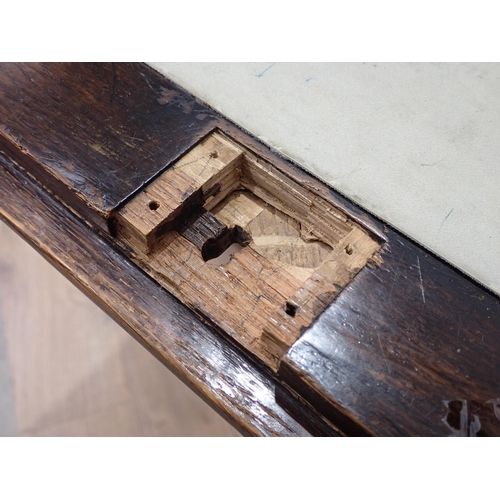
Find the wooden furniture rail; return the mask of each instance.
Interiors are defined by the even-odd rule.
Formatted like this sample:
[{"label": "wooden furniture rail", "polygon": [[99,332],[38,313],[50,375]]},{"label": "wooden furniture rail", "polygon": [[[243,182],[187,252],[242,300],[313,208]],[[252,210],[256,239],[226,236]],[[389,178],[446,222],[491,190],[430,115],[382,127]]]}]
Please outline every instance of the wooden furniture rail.
[{"label": "wooden furniture rail", "polygon": [[437,435],[500,435],[500,298],[363,210],[214,111],[182,89],[144,64],[2,64],[0,68],[0,216],[130,333],[236,427],[247,435]]}]

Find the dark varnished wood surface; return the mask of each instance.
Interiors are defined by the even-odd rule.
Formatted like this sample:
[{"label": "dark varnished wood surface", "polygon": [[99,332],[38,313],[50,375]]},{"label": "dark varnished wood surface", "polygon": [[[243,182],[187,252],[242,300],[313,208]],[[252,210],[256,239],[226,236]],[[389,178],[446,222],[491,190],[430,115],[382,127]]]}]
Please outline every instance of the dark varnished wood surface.
[{"label": "dark varnished wood surface", "polygon": [[200,104],[146,65],[140,64],[7,64],[0,64],[0,143],[17,161],[28,166],[30,170],[65,201],[96,223],[101,223],[117,205],[142,186],[213,127],[214,117],[210,109]]},{"label": "dark varnished wood surface", "polygon": [[312,183],[316,192],[342,205],[345,201],[322,183],[318,182],[291,162],[283,160],[264,145],[147,65],[131,63],[53,63],[27,64],[1,63],[0,71],[0,148],[82,216],[98,227],[106,229],[105,223],[115,210],[210,132],[218,128],[266,160],[279,165],[288,175],[306,184]]},{"label": "dark varnished wood surface", "polygon": [[[297,409],[304,425],[300,424],[276,403],[274,394],[277,383],[218,334],[199,321],[191,312],[144,274],[126,258],[112,248],[47,193],[22,175],[8,159],[0,154],[0,216],[58,269],[115,319],[139,341],[219,412],[244,435],[308,436],[312,432],[316,434],[333,434],[318,417],[302,406]],[[288,405],[295,406],[293,397],[286,394]]]},{"label": "dark varnished wood surface", "polygon": [[[59,269],[123,325],[152,352],[246,434],[265,435],[336,434],[309,406],[306,400],[347,435],[500,435],[500,307],[498,298],[397,233],[379,223],[376,219],[277,154],[144,64],[84,64],[4,65],[0,67],[0,148],[19,165],[15,165],[4,155],[0,161],[0,215]],[[252,358],[241,353],[221,332],[207,326],[130,262],[127,248],[117,246],[108,230],[108,219],[132,196],[216,127],[324,198],[332,202],[369,227],[384,247],[381,266],[366,267],[290,350],[282,361],[278,381]],[[299,393],[304,399],[293,397],[287,387]],[[41,190],[32,177],[50,191]],[[71,207],[74,216],[59,200]]]},{"label": "dark varnished wood surface", "polygon": [[496,297],[407,239],[388,229],[388,244],[382,256],[384,263],[377,269],[365,268],[320,318],[289,351],[281,366],[281,374],[350,434],[398,435],[500,435],[500,415],[498,408],[500,393],[500,302]]}]

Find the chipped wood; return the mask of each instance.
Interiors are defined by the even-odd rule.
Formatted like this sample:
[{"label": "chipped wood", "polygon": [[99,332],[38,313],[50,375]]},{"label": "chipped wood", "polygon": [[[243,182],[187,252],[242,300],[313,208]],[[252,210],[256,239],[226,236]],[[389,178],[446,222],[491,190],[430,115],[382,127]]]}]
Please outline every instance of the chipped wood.
[{"label": "chipped wood", "polygon": [[[303,426],[321,435],[332,431],[327,419],[346,434],[413,435],[499,434],[498,406],[500,301],[493,294],[372,216],[259,141],[144,64],[5,64],[0,75],[0,147],[14,162],[0,155],[0,214],[47,257],[144,343],[149,349],[203,395],[244,432],[256,434],[303,435]],[[244,154],[220,185],[214,184],[209,192],[198,191],[180,216],[185,223],[201,202],[211,215],[224,200],[244,189],[299,223],[303,241],[320,241],[340,251],[342,239],[355,225],[385,247],[370,257],[366,265],[280,359],[277,377],[272,376],[221,334],[221,323],[205,314],[211,300],[220,301],[226,309],[236,310],[232,296],[200,297],[202,308],[191,307],[197,317],[164,289],[174,290],[174,285],[156,285],[167,279],[160,268],[157,279],[126,239],[114,239],[115,215],[154,179],[158,179],[214,130],[221,130]],[[258,297],[264,285],[286,297],[275,320],[280,330],[265,341],[248,342],[251,352],[273,351],[272,342],[279,344],[275,356],[293,340],[294,331],[287,339],[286,324],[307,311],[292,301],[301,287],[306,299],[312,275],[300,277],[289,268],[287,280],[275,281],[288,263],[279,258],[264,268],[256,246],[261,236],[255,235],[228,263],[218,265]],[[313,295],[318,312],[337,292],[334,279],[321,293]],[[169,230],[167,223],[151,238],[162,246]],[[234,338],[244,347],[245,327],[238,328]],[[261,274],[258,283],[247,278],[256,272]],[[276,404],[276,400],[292,414],[293,420]],[[308,411],[306,400],[322,415]],[[457,407],[464,416],[457,427]],[[130,264],[132,257],[145,272]],[[190,241],[194,255],[200,249]],[[218,220],[230,229],[231,221]],[[221,294],[221,286],[215,286],[215,294]],[[334,230],[335,217],[341,226]],[[148,259],[157,252],[152,247]]]},{"label": "chipped wood", "polygon": [[136,245],[149,252],[159,237],[175,227],[175,223],[180,221],[179,215],[189,216],[192,209],[198,209],[202,198],[218,199],[217,195],[228,188],[234,189],[238,176],[238,162],[243,151],[225,140],[221,133],[209,134],[206,139],[179,160],[157,180],[151,184],[128,203],[118,214],[118,222],[121,232]]},{"label": "chipped wood", "polygon": [[[133,259],[162,285],[200,315],[216,325],[275,371],[284,353],[377,251],[381,246],[361,226],[336,207],[328,203],[306,186],[301,185],[272,165],[216,130],[208,136],[122,208],[116,216],[118,237],[136,250]],[[227,249],[234,242],[245,247],[224,264],[217,265],[209,261]]]}]

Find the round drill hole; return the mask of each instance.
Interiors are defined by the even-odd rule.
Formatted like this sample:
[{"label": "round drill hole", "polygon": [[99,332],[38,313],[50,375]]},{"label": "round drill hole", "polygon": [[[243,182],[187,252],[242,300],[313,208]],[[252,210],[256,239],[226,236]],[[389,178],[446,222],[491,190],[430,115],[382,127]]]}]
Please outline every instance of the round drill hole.
[{"label": "round drill hole", "polygon": [[285,313],[290,316],[293,317],[295,317],[298,307],[290,302],[286,302],[285,305]]},{"label": "round drill hole", "polygon": [[349,244],[345,247],[345,251],[348,255],[352,255],[353,253],[353,247]]},{"label": "round drill hole", "polygon": [[210,157],[213,158],[217,158],[218,156],[218,152],[214,150],[214,151],[210,153]]},{"label": "round drill hole", "polygon": [[152,211],[156,211],[159,207],[160,206],[158,202],[153,200],[151,201],[150,201],[148,205],[149,207]]}]

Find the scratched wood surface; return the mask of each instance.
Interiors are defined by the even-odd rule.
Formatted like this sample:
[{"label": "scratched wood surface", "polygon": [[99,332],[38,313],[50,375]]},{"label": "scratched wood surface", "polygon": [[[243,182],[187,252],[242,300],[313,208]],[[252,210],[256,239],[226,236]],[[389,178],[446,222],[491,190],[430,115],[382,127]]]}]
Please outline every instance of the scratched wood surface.
[{"label": "scratched wood surface", "polygon": [[[35,186],[23,170],[2,156],[0,212],[7,221],[159,358],[247,435],[283,435],[332,434],[332,428],[317,412],[346,434],[391,435],[498,435],[499,409],[499,367],[500,326],[498,298],[389,228],[253,138],[144,65],[8,65],[0,75],[0,147],[51,192],[45,192]],[[159,175],[215,127],[278,169],[271,185],[278,192],[280,175],[313,190],[320,200],[316,209],[304,211],[314,219],[313,229],[320,232],[324,200],[337,205],[354,220],[363,222],[384,246],[380,263],[364,269],[292,348],[281,364],[277,379],[250,356],[246,356],[222,334],[205,324],[130,262],[108,232],[107,220],[152,178]],[[70,205],[76,216],[61,205],[59,198]],[[265,200],[266,193],[253,192]]]},{"label": "scratched wood surface", "polygon": [[349,434],[369,435],[500,436],[500,302],[497,297],[402,236],[387,228],[388,245],[383,253],[380,268],[364,268],[325,314],[299,340],[288,353],[281,366],[282,376],[340,425]]}]

